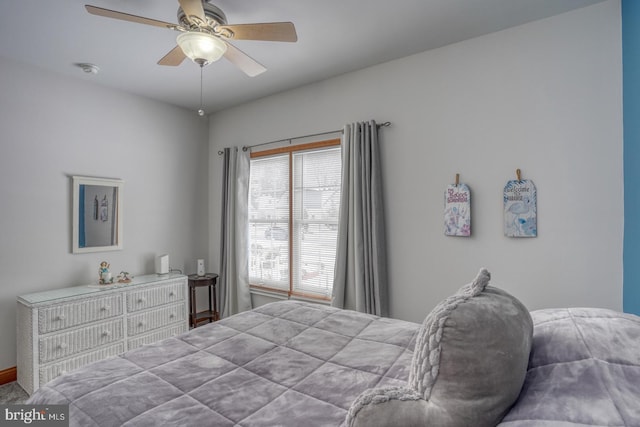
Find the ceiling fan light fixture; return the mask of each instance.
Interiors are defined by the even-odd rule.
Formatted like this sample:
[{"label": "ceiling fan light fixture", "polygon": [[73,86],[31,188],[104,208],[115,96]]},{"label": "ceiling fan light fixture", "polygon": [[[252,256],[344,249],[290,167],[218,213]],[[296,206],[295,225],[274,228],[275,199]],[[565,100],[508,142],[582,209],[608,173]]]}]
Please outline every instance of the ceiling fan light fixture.
[{"label": "ceiling fan light fixture", "polygon": [[185,55],[194,62],[202,66],[209,64],[218,60],[224,55],[227,49],[226,43],[217,37],[208,33],[193,31],[180,33],[177,37],[177,42]]}]

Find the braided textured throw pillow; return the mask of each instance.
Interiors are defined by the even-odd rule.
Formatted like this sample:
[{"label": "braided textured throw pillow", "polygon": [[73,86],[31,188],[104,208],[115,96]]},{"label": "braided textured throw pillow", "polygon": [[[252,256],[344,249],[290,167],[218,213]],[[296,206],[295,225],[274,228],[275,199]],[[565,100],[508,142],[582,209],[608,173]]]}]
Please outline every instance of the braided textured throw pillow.
[{"label": "braided textured throw pillow", "polygon": [[489,286],[490,274],[486,269],[481,269],[474,281],[439,303],[427,317],[418,333],[407,387],[380,388],[364,391],[353,403],[347,415],[346,424],[350,427],[401,426],[475,427],[496,426],[517,398],[525,378],[532,338],[532,322],[528,311],[521,302],[503,290]]}]

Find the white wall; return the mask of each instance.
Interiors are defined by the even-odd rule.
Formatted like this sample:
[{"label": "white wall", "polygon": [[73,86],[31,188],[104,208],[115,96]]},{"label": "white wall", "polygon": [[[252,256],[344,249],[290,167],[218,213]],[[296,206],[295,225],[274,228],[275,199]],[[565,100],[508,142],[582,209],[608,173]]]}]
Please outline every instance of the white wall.
[{"label": "white wall", "polygon": [[[341,128],[344,123],[362,120],[392,121],[392,127],[381,130],[386,216],[389,249],[390,315],[420,322],[436,303],[473,278],[482,265],[492,270],[494,284],[516,294],[530,309],[564,306],[595,306],[622,309],[622,255],[623,211],[620,1],[611,1],[355,72],[269,97],[218,113],[210,117],[211,231],[211,259],[218,260],[220,158],[216,153],[220,147],[256,143]],[[514,179],[517,167],[538,186],[538,237],[533,239],[505,238],[502,229],[502,189],[508,179]],[[443,192],[457,172],[472,191],[472,238],[456,238],[443,236]]]},{"label": "white wall", "polygon": [[[0,58],[0,331],[3,344],[0,348],[0,370],[15,366],[15,316],[16,297],[20,294],[74,285],[82,285],[96,281],[100,261],[108,260],[114,273],[125,270],[137,275],[154,272],[154,259],[157,254],[169,253],[172,267],[195,272],[195,258],[207,258],[207,161],[208,155],[207,122],[192,112],[104,88],[93,83],[53,75]],[[71,255],[71,180],[68,176],[74,174],[124,179],[124,251]]]}]

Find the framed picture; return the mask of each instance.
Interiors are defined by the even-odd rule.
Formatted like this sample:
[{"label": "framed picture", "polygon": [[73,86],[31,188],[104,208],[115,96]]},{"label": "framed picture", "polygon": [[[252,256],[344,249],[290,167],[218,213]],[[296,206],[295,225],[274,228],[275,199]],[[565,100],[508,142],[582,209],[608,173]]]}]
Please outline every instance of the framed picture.
[{"label": "framed picture", "polygon": [[72,217],[73,224],[72,231],[72,253],[78,253],[108,251],[123,249],[123,191],[124,181],[117,179],[113,179],[77,176],[72,176],[72,183],[73,198]]}]

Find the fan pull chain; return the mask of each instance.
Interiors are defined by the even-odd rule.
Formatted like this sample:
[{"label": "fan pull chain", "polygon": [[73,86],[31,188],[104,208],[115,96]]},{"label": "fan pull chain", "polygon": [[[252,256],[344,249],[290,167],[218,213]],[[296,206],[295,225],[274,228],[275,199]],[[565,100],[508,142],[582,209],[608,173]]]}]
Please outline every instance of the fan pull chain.
[{"label": "fan pull chain", "polygon": [[198,115],[203,117],[205,113],[203,109],[203,71],[204,65],[200,63],[200,108],[198,111]]}]

